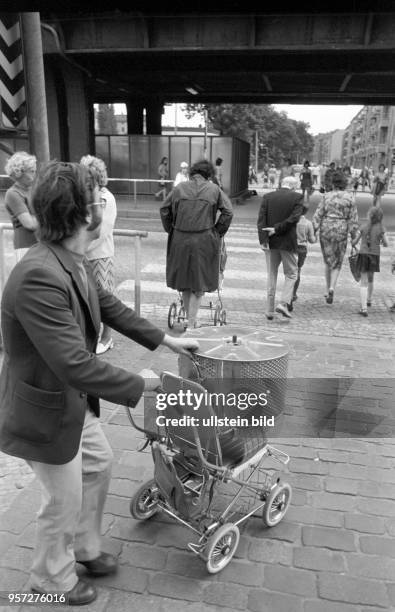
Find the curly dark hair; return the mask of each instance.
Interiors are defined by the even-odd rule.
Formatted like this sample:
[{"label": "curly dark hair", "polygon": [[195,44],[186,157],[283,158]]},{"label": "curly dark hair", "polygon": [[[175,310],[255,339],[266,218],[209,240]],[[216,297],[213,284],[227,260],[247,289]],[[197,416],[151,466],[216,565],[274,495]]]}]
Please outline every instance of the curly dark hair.
[{"label": "curly dark hair", "polygon": [[87,223],[86,218],[88,214],[88,205],[94,201],[94,189],[99,183],[99,178],[95,171],[80,164],[61,162],[54,160],[43,166],[39,173],[32,195],[32,206],[39,225],[38,236],[42,241],[59,242],[74,235],[81,226]]},{"label": "curly dark hair", "polygon": [[337,171],[333,174],[332,179],[332,183],[334,188],[336,189],[343,190],[345,189],[347,184],[347,180],[343,172]]},{"label": "curly dark hair", "polygon": [[207,180],[213,178],[215,175],[215,170],[213,165],[211,161],[205,159],[201,159],[194,163],[191,168],[189,174],[191,179],[194,175],[199,174]]}]

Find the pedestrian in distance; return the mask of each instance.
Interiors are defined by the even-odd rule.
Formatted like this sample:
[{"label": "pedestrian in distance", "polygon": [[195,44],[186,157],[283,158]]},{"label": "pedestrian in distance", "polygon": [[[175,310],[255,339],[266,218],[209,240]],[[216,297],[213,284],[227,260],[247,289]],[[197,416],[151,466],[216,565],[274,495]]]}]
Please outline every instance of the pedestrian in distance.
[{"label": "pedestrian in distance", "polygon": [[354,239],[358,230],[358,215],[355,200],[351,194],[345,190],[346,186],[346,180],[345,175],[341,172],[332,174],[332,190],[324,194],[313,216],[312,221],[315,233],[320,232],[320,244],[325,266],[326,293],[325,298],[328,305],[333,303],[335,289],[347,246],[348,234]]},{"label": "pedestrian in distance", "polygon": [[194,163],[190,170],[190,180],[177,185],[168,196],[160,208],[162,225],[168,234],[166,270],[166,278],[167,286],[182,293],[182,297],[187,317],[187,326],[191,328],[198,326],[197,317],[202,298],[205,292],[212,292],[218,290],[221,243],[221,239],[226,233],[232,220],[233,214],[231,202],[218,185],[213,182],[214,168],[211,162],[203,159]]},{"label": "pedestrian in distance", "polygon": [[324,192],[328,192],[332,190],[333,188],[333,176],[336,171],[336,166],[335,162],[331,162],[325,173],[324,180]]},{"label": "pedestrian in distance", "polygon": [[218,185],[222,190],[223,188],[223,173],[222,166],[223,160],[221,157],[217,157],[215,161],[214,172],[212,179],[211,179],[213,183]]},{"label": "pedestrian in distance", "polygon": [[388,175],[385,171],[385,165],[380,163],[378,170],[374,176],[372,183],[373,206],[380,206],[382,197],[387,189],[388,183]]},{"label": "pedestrian in distance", "polygon": [[37,162],[35,156],[23,151],[19,151],[10,157],[5,166],[5,172],[14,182],[12,186],[6,191],[4,202],[12,223],[14,232],[13,237],[13,241],[17,262],[21,259],[30,247],[37,242],[35,232],[38,226],[37,221],[31,209],[30,198],[31,190],[36,174],[36,168]]},{"label": "pedestrian in distance", "polygon": [[302,191],[303,199],[308,203],[311,195],[313,191],[313,184],[312,173],[310,167],[310,163],[307,159],[303,165],[303,167],[300,173],[300,184]]},{"label": "pedestrian in distance", "polygon": [[[263,197],[258,216],[257,225],[259,242],[265,253],[267,272],[267,304],[266,319],[272,320],[276,311],[287,318],[292,318],[291,311],[294,292],[294,286],[297,279],[297,243],[296,226],[303,212],[303,196],[295,191],[299,184],[297,177],[287,176],[282,181],[280,189],[266,194]],[[275,307],[278,270],[280,263],[282,263],[284,275],[284,281],[281,298]]]},{"label": "pedestrian in distance", "polygon": [[96,587],[77,574],[76,561],[92,576],[102,576],[116,572],[117,562],[113,556],[101,551],[101,527],[103,511],[111,475],[112,451],[100,425],[100,399],[134,408],[144,392],[159,388],[160,380],[152,371],[143,371],[144,376],[113,365],[95,355],[101,320],[125,336],[151,350],[163,345],[178,353],[186,353],[199,347],[194,339],[171,337],[126,306],[112,294],[97,286],[85,256],[88,245],[99,237],[103,211],[95,175],[81,164],[53,161],[41,168],[32,196],[32,206],[37,218],[39,241],[12,270],[3,292],[1,306],[1,321],[6,358],[0,376],[0,450],[23,459],[29,464],[41,486],[42,501],[37,520],[36,541],[30,577],[31,590],[37,594],[63,593],[69,605],[89,604],[97,597]]},{"label": "pedestrian in distance", "polygon": [[359,176],[359,181],[362,187],[362,191],[364,192],[365,191],[365,187],[368,186],[370,190],[371,188],[370,172],[369,169],[366,165],[361,171],[360,175]]},{"label": "pedestrian in distance", "polygon": [[307,204],[304,204],[302,214],[296,226],[297,244],[297,253],[298,257],[297,266],[298,269],[297,274],[297,279],[294,286],[290,311],[293,311],[293,304],[297,299],[297,292],[299,287],[301,275],[301,271],[306,259],[308,248],[308,243],[314,244],[317,239],[313,227],[312,222],[305,217],[308,210]]},{"label": "pedestrian in distance", "polygon": [[[97,239],[90,243],[86,250],[86,256],[92,267],[94,277],[98,286],[111,293],[115,292],[114,259],[114,243],[113,232],[117,215],[117,208],[114,195],[107,189],[108,179],[107,170],[104,161],[99,158],[90,155],[82,156],[80,163],[85,166],[91,169],[96,175],[99,188],[99,196],[103,211],[100,235]],[[111,329],[106,323],[102,323],[100,336],[96,351],[96,354],[102,354],[113,348],[114,344],[111,333]]]},{"label": "pedestrian in distance", "polygon": [[168,163],[168,159],[165,155],[161,160],[161,161],[158,167],[158,173],[160,189],[155,193],[155,198],[164,200],[166,198],[168,191],[166,180],[168,179],[169,175]]},{"label": "pedestrian in distance", "polygon": [[387,247],[388,243],[383,224],[383,212],[380,206],[372,206],[369,210],[367,216],[367,222],[363,225],[352,243],[353,248],[361,241],[360,249],[358,254],[357,267],[361,274],[360,287],[360,297],[361,307],[359,311],[360,316],[368,317],[367,307],[371,307],[374,287],[374,274],[380,271],[380,245]]},{"label": "pedestrian in distance", "polygon": [[180,165],[180,169],[178,173],[177,172],[173,185],[173,188],[181,182],[184,182],[189,180],[189,176],[188,169],[189,167],[187,162],[183,161]]},{"label": "pedestrian in distance", "polygon": [[269,169],[268,172],[269,187],[273,189],[275,188],[275,184],[277,176],[277,172],[276,168],[274,164],[271,164]]},{"label": "pedestrian in distance", "polygon": [[278,179],[278,188],[281,188],[283,178],[287,177],[288,176],[294,176],[295,174],[294,168],[292,162],[293,161],[289,158],[288,157],[285,161],[284,165],[281,167]]}]

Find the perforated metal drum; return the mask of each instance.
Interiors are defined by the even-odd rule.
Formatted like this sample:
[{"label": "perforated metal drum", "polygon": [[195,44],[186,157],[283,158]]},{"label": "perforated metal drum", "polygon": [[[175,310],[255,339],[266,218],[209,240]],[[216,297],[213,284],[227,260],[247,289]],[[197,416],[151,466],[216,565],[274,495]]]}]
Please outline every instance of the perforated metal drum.
[{"label": "perforated metal drum", "polygon": [[[211,393],[235,394],[239,397],[249,395],[248,405],[220,405],[217,413],[247,417],[256,416],[279,417],[284,410],[288,362],[289,346],[279,337],[266,331],[247,327],[223,326],[219,327],[204,327],[186,332],[186,336],[196,338],[201,346],[191,359],[181,356],[179,362],[179,374],[185,378],[199,381]],[[268,398],[266,405],[251,401],[251,394]]]}]

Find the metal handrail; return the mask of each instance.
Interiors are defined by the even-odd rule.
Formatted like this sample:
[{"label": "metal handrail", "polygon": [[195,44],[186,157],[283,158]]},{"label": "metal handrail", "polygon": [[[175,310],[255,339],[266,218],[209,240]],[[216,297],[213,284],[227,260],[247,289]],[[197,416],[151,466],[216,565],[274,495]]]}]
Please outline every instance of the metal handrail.
[{"label": "metal handrail", "polygon": [[[135,205],[137,201],[137,183],[151,182],[164,183],[169,183],[173,184],[174,180],[168,179],[157,179],[145,178],[141,179],[127,178],[118,178],[112,177],[108,178],[108,182],[113,181],[122,181],[130,183],[133,182],[133,198]],[[129,194],[130,196],[130,191]]]},{"label": "metal handrail", "polygon": [[[141,239],[148,237],[148,232],[144,231],[120,229],[113,229],[113,236],[125,236],[134,238],[135,262],[135,284],[134,288],[135,298],[135,302],[134,309],[137,315],[140,315],[141,303]],[[6,281],[5,258],[5,252],[4,231],[13,231],[13,225],[9,223],[0,223],[0,297],[1,295]]]}]

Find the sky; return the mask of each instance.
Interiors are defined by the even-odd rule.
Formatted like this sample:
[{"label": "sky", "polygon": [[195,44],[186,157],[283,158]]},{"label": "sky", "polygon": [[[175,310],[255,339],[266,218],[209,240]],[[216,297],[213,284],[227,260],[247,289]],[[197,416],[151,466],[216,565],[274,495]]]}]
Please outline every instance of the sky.
[{"label": "sky", "polygon": [[[338,129],[345,129],[353,118],[363,107],[355,105],[293,105],[277,104],[273,106],[279,111],[285,111],[289,118],[306,122],[310,124],[310,133],[315,134],[329,132]],[[203,119],[196,116],[188,121],[181,109],[183,104],[164,106],[164,113],[162,116],[162,125],[170,126],[174,126],[176,115],[178,127],[197,127],[203,124]],[[124,105],[114,105],[122,112],[120,107]],[[177,112],[175,112],[175,106],[177,106]]]}]

